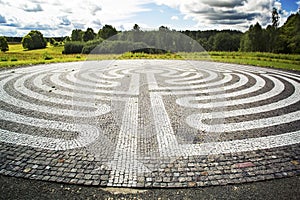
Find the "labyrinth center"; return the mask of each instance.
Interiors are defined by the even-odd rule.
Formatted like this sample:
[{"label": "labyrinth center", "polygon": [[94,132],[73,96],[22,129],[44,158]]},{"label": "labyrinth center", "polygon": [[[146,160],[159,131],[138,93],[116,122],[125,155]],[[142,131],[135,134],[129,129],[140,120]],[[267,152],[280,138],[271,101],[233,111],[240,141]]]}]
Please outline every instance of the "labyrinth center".
[{"label": "labyrinth center", "polygon": [[[215,185],[234,182],[238,180],[246,182],[283,176],[299,174],[300,126],[300,75],[277,70],[230,64],[198,61],[138,60],[119,60],[115,61],[90,61],[78,63],[52,64],[0,71],[0,116],[1,174],[45,180],[92,185],[136,187],[190,187],[206,185]],[[249,163],[245,169],[240,163]]]}]

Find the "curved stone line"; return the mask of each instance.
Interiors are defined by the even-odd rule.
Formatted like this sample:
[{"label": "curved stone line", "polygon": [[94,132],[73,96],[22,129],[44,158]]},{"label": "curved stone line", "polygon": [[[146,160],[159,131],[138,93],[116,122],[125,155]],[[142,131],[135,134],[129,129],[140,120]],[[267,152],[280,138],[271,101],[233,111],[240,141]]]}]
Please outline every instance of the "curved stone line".
[{"label": "curved stone line", "polygon": [[[186,68],[188,69],[184,68],[181,68],[181,70],[177,69],[180,67],[175,68],[170,67],[163,69],[166,71],[160,74],[160,76],[164,77],[173,78],[177,78],[187,76],[192,73],[197,73],[199,78],[201,78],[205,75],[201,73],[196,71],[197,70],[190,68],[192,69]],[[184,73],[181,73],[182,72]]]},{"label": "curved stone line", "polygon": [[[201,80],[204,76],[205,75],[198,72],[183,72],[179,74],[177,70],[177,74],[170,76],[165,75],[167,74],[162,74],[161,76],[167,77],[172,79],[166,80],[167,83],[172,84],[183,84],[180,82],[187,82],[194,81],[194,79],[199,79]],[[214,74],[210,71],[210,72],[207,73],[210,75]]]},{"label": "curved stone line", "polygon": [[[212,130],[214,126],[220,126],[218,125],[209,125],[202,122],[203,119],[209,119],[218,118],[218,116],[222,116],[226,118],[229,117],[235,117],[248,115],[253,114],[257,114],[274,110],[280,109],[299,102],[300,90],[300,84],[288,78],[283,77],[278,75],[273,75],[284,79],[290,83],[296,88],[293,94],[287,98],[284,99],[277,102],[274,102],[269,104],[251,108],[238,110],[233,110],[219,113],[218,112],[195,114],[188,116],[186,120],[187,124],[197,129],[205,131],[210,132],[209,130]],[[241,130],[247,130],[266,127],[276,125],[282,123],[288,123],[294,121],[300,120],[300,114],[298,117],[296,112],[287,114],[276,117],[271,117],[264,119],[257,120],[248,122],[242,122],[236,123],[222,124],[223,132],[229,132]]]},{"label": "curved stone line", "polygon": [[[192,84],[196,84],[208,82],[213,80],[217,78],[218,78],[218,74],[213,72],[209,70],[202,69],[202,71],[206,71],[209,75],[208,77],[202,79],[196,80],[189,80],[191,79],[195,79],[204,77],[200,74],[196,73],[196,75],[193,77],[182,78],[174,79],[165,80],[165,82],[174,85],[181,85]],[[189,72],[186,74],[190,73],[194,73],[196,72]]]},{"label": "curved stone line", "polygon": [[[197,70],[196,69],[194,66],[189,65],[185,65],[182,63],[181,63],[177,65],[179,66],[168,65],[170,66],[166,66],[164,65],[160,67],[164,70],[166,71],[162,73],[161,72],[160,76],[165,77],[173,78],[177,78],[184,75],[181,75],[182,72],[196,72],[203,75],[204,77],[204,74],[201,69]],[[159,66],[158,69],[160,69]]]},{"label": "curved stone line", "polygon": [[[181,90],[196,89],[200,89],[210,87],[223,87],[223,85],[228,83],[233,80],[233,78],[232,74],[224,74],[224,78],[218,81],[205,84],[206,85],[197,85],[179,86],[165,86],[157,87],[159,86],[155,85],[156,84],[150,85],[149,90]],[[147,74],[147,78],[150,79],[156,79],[154,78],[149,77],[154,75],[148,74]],[[235,86],[239,86],[238,87],[242,84],[239,84]],[[154,81],[150,82],[152,83],[156,82]],[[237,75],[240,76],[240,74]]]},{"label": "curved stone line", "polygon": [[217,118],[220,116],[225,117],[227,117],[227,113],[220,113],[220,115],[218,115],[215,113],[211,113],[208,115],[203,116],[202,114],[198,114],[192,115],[187,117],[186,121],[188,125],[202,131],[204,131],[208,133],[211,132],[215,132],[211,130],[218,130],[226,133],[238,131],[243,131],[247,130],[265,128],[282,124],[293,122],[300,120],[300,111],[290,113],[274,117],[271,117],[248,121],[235,123],[231,123],[214,125],[208,125],[203,123],[202,120],[207,118],[204,117],[208,117],[208,119]]},{"label": "curved stone line", "polygon": [[[224,64],[219,68],[229,69],[235,71],[236,71],[237,68],[242,69],[244,70],[242,71],[247,71],[251,73],[256,73],[260,74],[271,73],[279,75],[283,75],[287,77],[294,78],[300,80],[300,74],[292,73],[285,71],[276,69],[268,68],[255,67],[251,66],[243,65],[239,65],[233,64],[235,65],[229,64]],[[217,62],[216,64],[218,64]]]},{"label": "curved stone line", "polygon": [[[113,97],[115,101],[123,101],[127,99],[127,97],[123,97],[113,96],[114,97],[107,96],[103,96],[106,94],[98,95],[97,93],[93,93],[90,95],[88,95],[82,91],[81,90],[82,93],[79,92],[81,91],[74,92],[75,91],[61,90],[52,90],[52,93],[70,98],[76,98],[85,99],[88,101],[94,100],[105,101],[111,101]],[[51,86],[48,86],[44,84],[43,83],[41,76],[40,76],[33,78],[33,85],[37,88],[46,91],[48,91],[52,89]]]},{"label": "curved stone line", "polygon": [[250,138],[246,139],[229,141],[221,142],[215,142],[199,144],[180,145],[180,151],[179,149],[180,154],[173,154],[174,157],[179,155],[184,156],[193,156],[217,154],[233,153],[240,152],[253,151],[258,150],[275,148],[279,147],[292,145],[300,143],[300,131],[293,132],[276,135],[267,136],[255,138]]},{"label": "curved stone line", "polygon": [[234,67],[230,64],[225,64],[219,65],[219,63],[217,68],[222,69],[230,70],[235,71],[238,69],[242,69],[244,73],[245,72],[255,74],[263,74],[267,73],[266,68],[260,70],[257,66],[258,69],[253,69],[253,67],[244,65],[236,65],[235,63]]},{"label": "curved stone line", "polygon": [[[51,96],[47,96],[33,91],[28,89],[24,84],[26,80],[30,78],[33,74],[28,74],[30,75],[21,76],[21,78],[18,78],[14,84],[14,89],[23,95],[26,96],[30,97],[37,100],[53,103],[61,105],[78,106],[89,108],[93,108],[94,111],[75,111],[77,117],[77,115],[83,117],[88,117],[99,116],[107,113],[110,111],[110,107],[108,105],[104,104],[97,104],[97,108],[94,103],[80,101],[63,99],[64,98],[56,98]],[[47,91],[49,90],[44,90]]]},{"label": "curved stone line", "polygon": [[[151,93],[150,95],[153,115],[155,116],[154,120],[157,136],[158,145],[160,154],[162,157],[179,156],[207,155],[212,154],[222,153],[237,152],[248,151],[260,149],[273,148],[283,146],[291,145],[300,143],[300,131],[289,133],[280,134],[275,136],[269,136],[249,139],[239,140],[220,142],[214,142],[199,144],[186,144],[180,145],[177,141],[176,137],[172,128],[170,120],[164,106],[163,100],[161,96],[157,93]],[[289,114],[283,116],[275,117],[276,123],[284,123],[285,120],[290,121],[299,120],[300,116],[300,110]],[[220,125],[218,130],[223,132],[223,125]],[[264,122],[264,124],[266,127],[269,122]],[[211,131],[211,129],[213,128],[209,127]],[[209,131],[207,128],[206,131]],[[245,128],[245,124],[243,127]]]},{"label": "curved stone line", "polygon": [[[241,79],[237,82],[233,84],[225,86],[207,89],[205,89],[208,86],[204,85],[203,86],[204,89],[200,88],[202,87],[196,89],[192,91],[175,91],[165,92],[161,92],[161,94],[166,95],[192,95],[204,93],[222,92],[226,92],[227,90],[231,90],[240,87],[245,86],[248,82],[249,81],[248,77],[247,77],[243,75],[238,75],[240,78]],[[265,80],[258,76],[253,75],[255,76],[257,81],[256,82],[254,85],[248,88],[237,92],[239,92],[239,95],[241,95],[253,92],[258,90],[265,86]],[[160,88],[158,89],[164,89],[164,87]],[[209,85],[210,85],[210,83],[206,84]]]},{"label": "curved stone line", "polygon": [[13,122],[41,128],[51,129],[64,131],[77,132],[79,133],[77,138],[72,140],[61,139],[39,136],[35,136],[28,134],[18,133],[1,129],[0,130],[0,142],[9,143],[13,144],[20,145],[51,150],[65,150],[69,149],[80,148],[90,144],[96,140],[100,135],[99,129],[93,126],[85,124],[73,124],[55,121],[41,119],[30,117],[1,110],[0,113],[1,113],[0,118],[1,120],[5,120]]},{"label": "curved stone line", "polygon": [[[160,74],[160,76],[164,77],[175,78],[182,77],[186,75],[184,73],[186,72],[190,73],[194,73],[196,72],[201,75],[204,76],[204,75],[201,70],[198,71],[194,68],[190,66],[183,66],[181,65],[177,67],[173,66],[169,66],[165,69],[163,70],[168,70],[165,72]],[[185,72],[183,73],[181,72]]]},{"label": "curved stone line", "polygon": [[[277,79],[272,77],[273,76],[263,75],[266,77],[271,80],[274,84],[275,86],[269,91],[265,93],[257,95],[254,95],[250,97],[244,97],[244,98],[227,101],[226,102],[226,98],[234,97],[236,96],[245,95],[254,92],[253,90],[245,92],[244,90],[234,92],[230,93],[226,93],[221,95],[199,96],[195,97],[193,96],[180,98],[176,100],[176,103],[181,106],[185,107],[201,109],[202,108],[213,108],[229,106],[233,106],[245,104],[249,103],[253,103],[268,99],[276,96],[280,94],[284,91],[285,88],[283,83]],[[213,100],[211,99],[217,99],[224,100],[219,102],[199,103],[193,103],[193,101],[209,100]],[[261,90],[260,86],[256,88]]]},{"label": "curved stone line", "polygon": [[[59,85],[63,85],[64,87],[65,88],[73,91],[76,93],[80,92],[81,91],[88,92],[92,93],[96,95],[99,93],[108,94],[129,94],[136,95],[138,94],[137,91],[126,91],[110,90],[106,90],[95,88],[89,88],[73,85],[71,85],[67,83],[62,82],[59,77],[59,74],[55,74],[49,78],[54,83],[58,84]],[[131,82],[132,82],[131,85],[139,85],[139,80],[137,79],[132,79]]]},{"label": "curved stone line", "polygon": [[0,81],[0,100],[16,107],[22,108],[35,111],[52,114],[57,115],[70,116],[74,117],[78,116],[85,117],[91,117],[89,116],[94,115],[96,116],[105,114],[109,112],[110,111],[110,107],[108,105],[104,104],[100,105],[98,109],[97,110],[92,112],[78,111],[60,108],[58,108],[42,105],[33,104],[29,102],[19,99],[14,98],[14,97],[9,95],[4,89],[4,85],[5,85],[7,81],[11,80],[16,77],[14,77],[13,76],[8,78],[4,80]]},{"label": "curved stone line", "polygon": [[[119,82],[108,80],[98,78],[98,79],[95,78],[86,73],[85,73],[78,75],[82,77],[86,80],[82,80],[80,79],[75,77],[75,74],[79,72],[71,72],[67,74],[66,73],[65,79],[69,81],[75,83],[73,84],[77,84],[88,87],[101,87],[110,88],[119,86],[120,84]],[[95,82],[92,82],[93,81]]]},{"label": "curved stone line", "polygon": [[[241,74],[230,73],[230,74],[225,73],[224,76],[224,78],[218,81],[209,83],[202,85],[195,85],[187,86],[179,87],[181,86],[175,87],[177,86],[171,87],[173,86],[162,87],[161,89],[177,90],[194,89],[194,91],[191,91],[191,94],[203,93],[218,92],[222,91],[231,90],[245,85],[248,83],[249,79],[245,76]],[[235,75],[239,77],[239,81],[233,84],[226,86],[223,85],[233,80],[233,76],[231,75]],[[177,93],[175,94],[180,94],[181,91],[173,91]],[[206,89],[209,87],[213,87],[214,88]],[[204,99],[208,97],[203,97]],[[186,92],[185,92],[186,94],[188,93]]]}]

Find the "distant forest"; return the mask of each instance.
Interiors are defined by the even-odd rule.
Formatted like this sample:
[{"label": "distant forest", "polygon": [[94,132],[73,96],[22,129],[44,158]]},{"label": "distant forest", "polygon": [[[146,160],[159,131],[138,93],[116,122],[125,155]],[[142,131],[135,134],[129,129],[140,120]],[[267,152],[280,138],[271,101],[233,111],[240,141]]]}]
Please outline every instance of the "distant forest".
[{"label": "distant forest", "polygon": [[[290,15],[285,23],[279,27],[279,16],[277,10],[273,8],[272,15],[272,22],[265,29],[258,23],[250,26],[248,30],[244,33],[240,31],[230,30],[188,31],[190,30],[182,31],[171,30],[167,27],[163,26],[159,27],[159,31],[142,31],[139,26],[140,25],[135,24],[132,30],[120,32],[110,25],[106,25],[96,33],[90,27],[85,31],[78,29],[73,30],[71,36],[61,37],[45,38],[53,45],[60,43],[64,43],[65,47],[64,53],[90,53],[98,45],[103,42],[103,49],[98,51],[107,53],[121,51],[123,46],[132,45],[132,48],[147,48],[152,46],[156,47],[163,39],[158,37],[166,37],[166,35],[156,34],[160,31],[164,31],[166,33],[181,33],[191,38],[196,41],[207,51],[234,51],[257,52],[268,52],[279,53],[300,54],[300,12]],[[172,37],[173,43],[176,43],[176,49],[174,51],[185,50],[189,44],[184,44],[179,36],[172,36],[168,34]],[[6,37],[8,42],[22,42],[22,38],[18,37]],[[114,41],[104,41],[112,36],[116,35]],[[146,38],[138,40],[141,35]],[[172,51],[173,49],[169,47],[165,48]],[[179,44],[184,47],[178,49]],[[165,40],[171,38],[162,38]],[[192,47],[188,47],[190,51]]]}]

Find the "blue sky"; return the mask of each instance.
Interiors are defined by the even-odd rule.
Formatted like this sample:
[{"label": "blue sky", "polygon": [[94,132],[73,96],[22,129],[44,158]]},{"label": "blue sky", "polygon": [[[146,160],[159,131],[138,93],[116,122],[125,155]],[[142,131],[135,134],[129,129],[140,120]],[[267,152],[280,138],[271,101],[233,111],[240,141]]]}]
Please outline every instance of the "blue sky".
[{"label": "blue sky", "polygon": [[283,0],[281,1],[282,5],[282,9],[289,11],[294,11],[298,9],[299,7],[299,2],[298,4],[296,3],[300,1],[294,0]]},{"label": "blue sky", "polygon": [[244,31],[248,29],[251,24],[258,22],[264,26],[271,22],[271,11],[274,6],[280,11],[280,21],[282,25],[289,15],[297,11],[300,4],[300,0],[84,0],[74,0],[70,1],[60,0],[0,0],[0,35],[11,36],[23,36],[33,29],[39,30],[46,36],[62,36],[69,35],[73,29],[78,28],[85,30],[89,27],[93,28],[97,32],[104,24],[111,24],[119,30],[130,30],[136,22],[142,29],[149,30],[158,29],[159,26],[166,26],[171,29],[182,30],[190,30],[231,29]]}]

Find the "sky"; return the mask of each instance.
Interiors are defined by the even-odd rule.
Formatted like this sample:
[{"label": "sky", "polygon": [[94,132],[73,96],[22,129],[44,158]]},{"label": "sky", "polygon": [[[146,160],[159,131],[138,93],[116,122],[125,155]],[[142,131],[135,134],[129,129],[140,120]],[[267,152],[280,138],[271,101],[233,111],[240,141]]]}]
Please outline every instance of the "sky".
[{"label": "sky", "polygon": [[150,30],[157,29],[161,26],[166,26],[171,29],[180,30],[211,30],[215,29],[219,30],[226,29],[246,31],[250,25],[258,22],[264,27],[271,23],[271,12],[273,7],[278,8],[280,15],[280,25],[283,25],[289,15],[298,11],[300,4],[300,0],[84,0],[74,0],[70,1],[62,0],[0,0],[0,35],[9,36],[24,36],[31,30],[38,30],[42,32],[44,36],[49,37],[70,35],[73,29],[79,29],[86,30],[89,26],[96,32],[106,24],[112,25],[118,30],[131,30],[134,24],[138,24],[143,30]]}]

